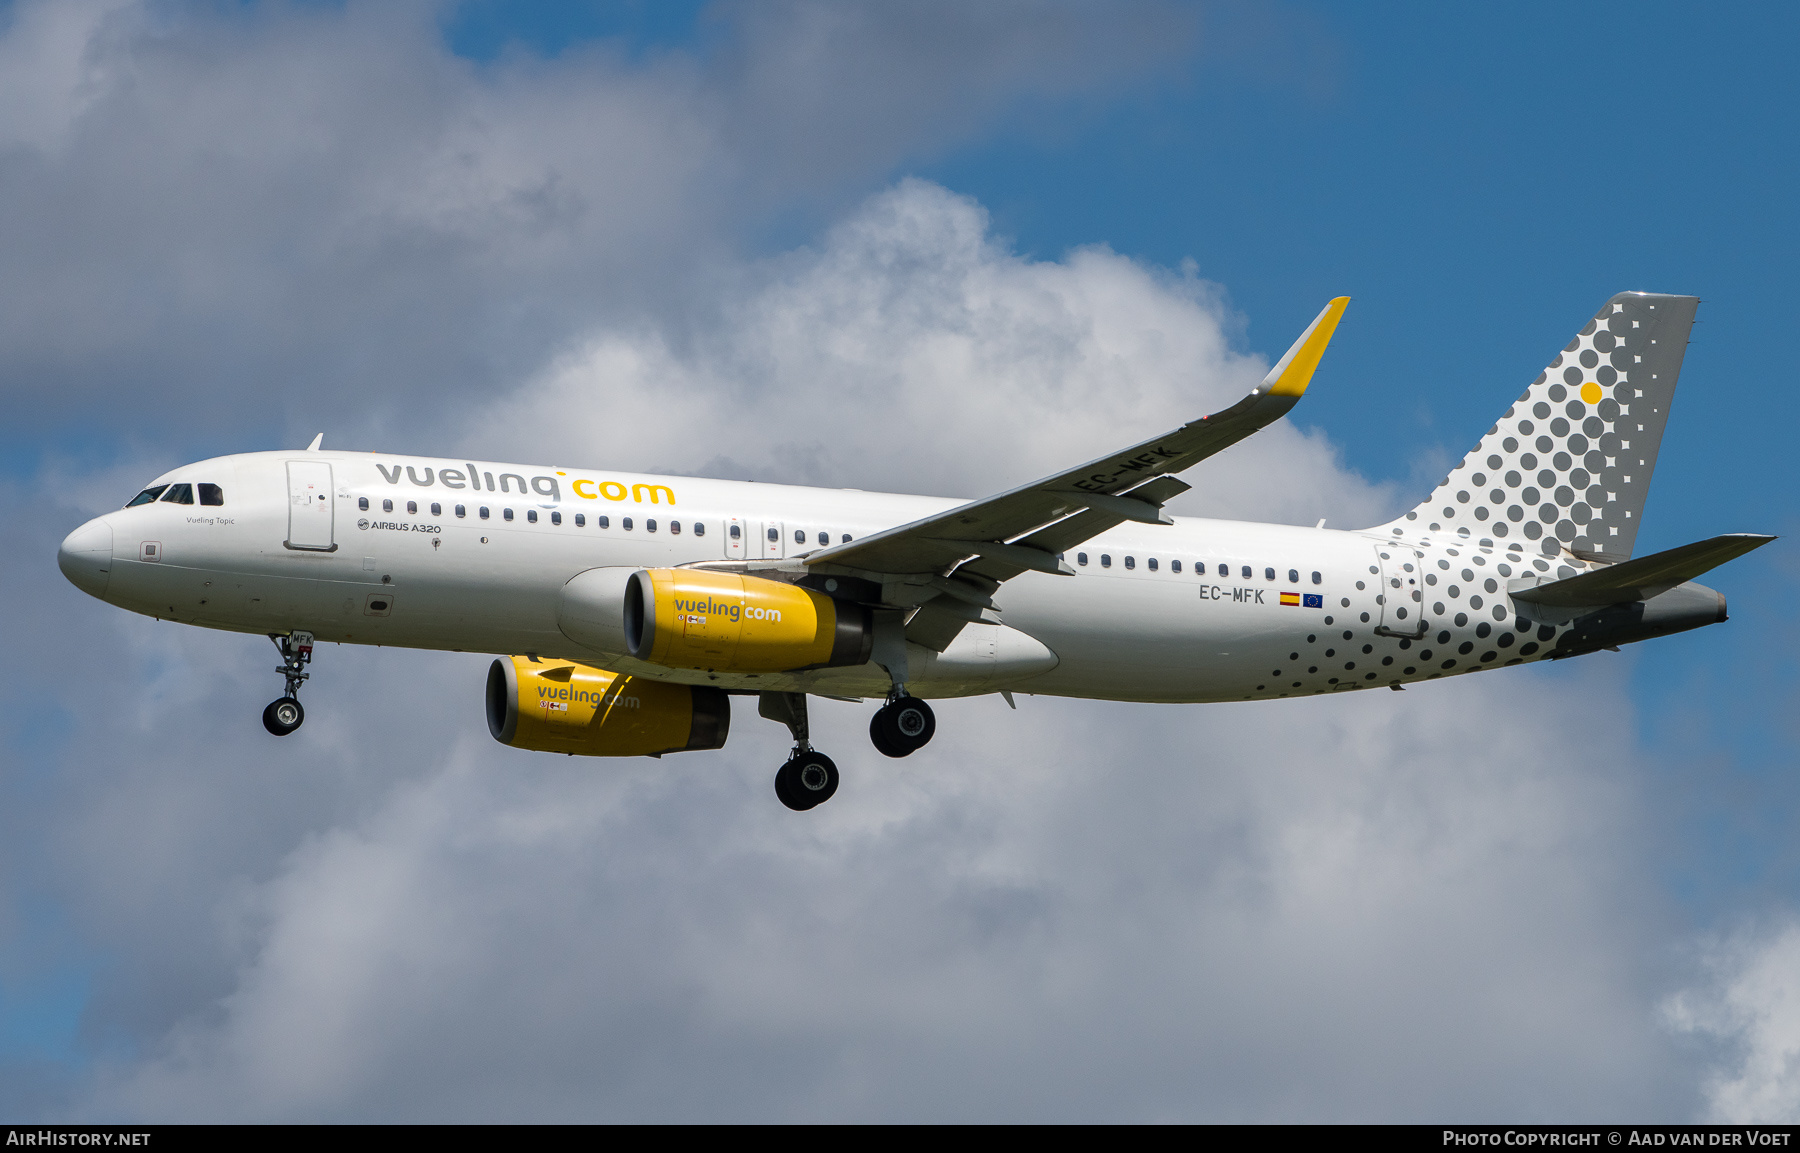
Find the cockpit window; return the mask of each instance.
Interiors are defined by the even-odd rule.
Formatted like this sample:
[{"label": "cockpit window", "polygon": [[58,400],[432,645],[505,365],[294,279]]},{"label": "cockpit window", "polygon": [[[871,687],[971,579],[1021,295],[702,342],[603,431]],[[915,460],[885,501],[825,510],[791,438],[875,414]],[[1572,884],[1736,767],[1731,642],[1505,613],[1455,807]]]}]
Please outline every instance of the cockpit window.
[{"label": "cockpit window", "polygon": [[188,483],[172,484],[162,498],[162,502],[189,505],[194,503],[192,485]]},{"label": "cockpit window", "polygon": [[148,488],[137,495],[125,507],[133,507],[154,502],[169,486],[165,485],[160,485]]},{"label": "cockpit window", "polygon": [[220,506],[224,504],[222,489],[219,485],[208,483],[199,483],[197,486],[200,504],[204,506]]}]

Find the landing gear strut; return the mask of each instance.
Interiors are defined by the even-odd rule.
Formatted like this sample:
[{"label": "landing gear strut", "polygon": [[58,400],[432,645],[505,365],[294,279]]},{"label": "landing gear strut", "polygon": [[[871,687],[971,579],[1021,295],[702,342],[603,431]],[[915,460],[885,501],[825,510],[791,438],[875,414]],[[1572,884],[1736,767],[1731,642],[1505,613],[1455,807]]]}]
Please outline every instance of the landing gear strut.
[{"label": "landing gear strut", "polygon": [[810,743],[805,693],[764,692],[759,694],[759,715],[786,724],[796,743],[792,753],[775,775],[775,792],[782,803],[794,811],[806,811],[830,799],[836,791],[840,780],[838,769],[830,758],[812,748]]},{"label": "landing gear strut", "polygon": [[932,710],[925,702],[908,694],[903,685],[895,685],[886,704],[872,716],[870,726],[871,740],[877,750],[886,756],[898,758],[909,755],[926,745],[935,733],[935,718]]},{"label": "landing gear strut", "polygon": [[301,684],[310,677],[303,669],[312,659],[315,638],[310,632],[296,631],[287,635],[271,634],[271,639],[281,652],[283,664],[275,670],[284,676],[286,684],[285,695],[265,707],[262,719],[266,730],[275,736],[286,736],[299,728],[304,721],[304,711],[297,698]]}]

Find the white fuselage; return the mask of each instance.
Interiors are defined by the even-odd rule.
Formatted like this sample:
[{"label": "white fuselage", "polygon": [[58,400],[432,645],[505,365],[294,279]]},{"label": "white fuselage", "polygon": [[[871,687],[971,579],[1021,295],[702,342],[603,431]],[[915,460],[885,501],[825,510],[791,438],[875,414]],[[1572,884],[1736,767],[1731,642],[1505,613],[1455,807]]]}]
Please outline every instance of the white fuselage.
[{"label": "white fuselage", "polygon": [[[181,467],[154,482],[217,485],[220,505],[154,502],[109,513],[70,536],[64,570],[86,591],[133,612],[214,628],[257,633],[313,632],[319,641],[558,657],[673,681],[850,696],[881,696],[890,682],[878,666],[757,675],[663,669],[575,643],[558,626],[560,596],[573,575],[598,567],[653,568],[707,562],[784,559],[941,512],[962,502],[942,498],[332,451],[244,453]],[[918,696],[951,696],[999,690],[1138,701],[1193,702],[1277,698],[1421,680],[1547,656],[1547,625],[1518,634],[1506,578],[1553,562],[1466,539],[1178,518],[1169,526],[1126,524],[1102,534],[1066,556],[1074,577],[1026,572],[994,594],[1003,625],[969,624],[942,655],[909,644],[909,686]],[[93,570],[77,578],[67,557],[79,539]],[[1376,632],[1410,633],[1426,608],[1433,631],[1415,639]]]}]

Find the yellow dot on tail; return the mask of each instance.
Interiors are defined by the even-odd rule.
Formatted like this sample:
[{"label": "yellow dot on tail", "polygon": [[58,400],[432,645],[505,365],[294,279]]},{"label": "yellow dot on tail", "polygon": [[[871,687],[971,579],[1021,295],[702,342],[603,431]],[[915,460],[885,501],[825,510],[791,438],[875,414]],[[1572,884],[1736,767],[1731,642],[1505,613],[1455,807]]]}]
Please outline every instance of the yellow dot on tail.
[{"label": "yellow dot on tail", "polygon": [[1597,404],[1602,398],[1602,391],[1597,382],[1589,381],[1583,385],[1580,391],[1581,398],[1590,405]]}]

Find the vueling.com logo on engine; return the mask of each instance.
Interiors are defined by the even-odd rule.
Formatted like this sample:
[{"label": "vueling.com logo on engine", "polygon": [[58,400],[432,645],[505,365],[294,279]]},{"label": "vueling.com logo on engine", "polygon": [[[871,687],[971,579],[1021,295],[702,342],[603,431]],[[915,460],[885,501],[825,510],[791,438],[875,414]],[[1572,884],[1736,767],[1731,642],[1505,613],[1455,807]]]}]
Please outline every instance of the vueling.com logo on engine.
[{"label": "vueling.com logo on engine", "polygon": [[702,600],[674,598],[673,603],[675,610],[680,613],[707,614],[722,615],[734,623],[742,619],[779,622],[783,619],[779,609],[768,609],[716,601],[709,598]]}]

